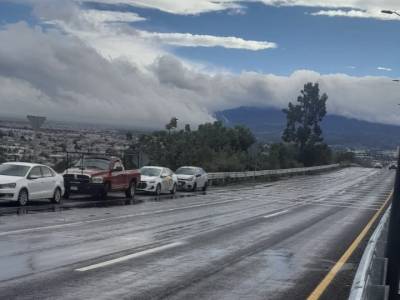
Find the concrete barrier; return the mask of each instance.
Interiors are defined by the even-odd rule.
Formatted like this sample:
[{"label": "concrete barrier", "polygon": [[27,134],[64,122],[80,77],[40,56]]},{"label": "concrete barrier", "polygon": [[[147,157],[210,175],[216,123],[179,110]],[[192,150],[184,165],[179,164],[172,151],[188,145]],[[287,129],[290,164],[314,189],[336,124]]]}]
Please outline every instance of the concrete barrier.
[{"label": "concrete barrier", "polygon": [[265,170],[254,171],[238,172],[228,172],[208,173],[210,185],[217,182],[221,182],[223,183],[227,181],[244,180],[253,178],[266,177],[275,177],[286,176],[311,173],[314,172],[332,170],[340,167],[340,164],[333,164],[329,165],[317,166],[312,167],[294,168],[287,169]]},{"label": "concrete barrier", "polygon": [[388,261],[385,257],[385,252],[390,212],[390,207],[384,215],[370,239],[366,247],[358,268],[353,282],[349,300],[358,300],[377,299],[381,300],[388,299],[389,293],[389,288],[386,284],[387,265]]}]

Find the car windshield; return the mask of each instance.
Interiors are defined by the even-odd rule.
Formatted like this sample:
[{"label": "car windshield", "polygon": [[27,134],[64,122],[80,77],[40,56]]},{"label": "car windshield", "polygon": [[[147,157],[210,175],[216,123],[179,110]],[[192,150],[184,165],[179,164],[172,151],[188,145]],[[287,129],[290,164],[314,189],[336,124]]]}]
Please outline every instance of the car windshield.
[{"label": "car windshield", "polygon": [[140,171],[141,175],[148,176],[160,176],[161,172],[161,169],[157,168],[151,168],[145,167],[147,168],[142,168]]},{"label": "car windshield", "polygon": [[179,175],[195,175],[196,173],[196,169],[192,168],[184,167],[177,169],[175,173]]},{"label": "car windshield", "polygon": [[75,165],[75,167],[86,169],[91,169],[108,170],[110,165],[110,161],[106,159],[92,158],[84,158],[83,160],[79,160]]},{"label": "car windshield", "polygon": [[22,177],[26,176],[27,172],[29,171],[30,167],[26,166],[10,164],[2,164],[4,165],[0,165],[0,175]]}]

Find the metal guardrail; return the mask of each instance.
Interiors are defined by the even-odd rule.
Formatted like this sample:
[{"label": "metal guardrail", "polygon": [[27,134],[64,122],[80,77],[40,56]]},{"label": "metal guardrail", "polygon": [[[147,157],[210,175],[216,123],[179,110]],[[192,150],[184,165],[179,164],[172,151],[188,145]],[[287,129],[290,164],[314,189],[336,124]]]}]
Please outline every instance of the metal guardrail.
[{"label": "metal guardrail", "polygon": [[248,178],[264,176],[273,175],[286,175],[295,174],[313,171],[317,171],[328,170],[336,168],[340,166],[340,164],[330,164],[332,165],[317,166],[313,167],[293,168],[287,169],[265,170],[254,171],[238,172],[226,172],[212,173],[208,173],[209,180],[227,179],[240,178]]},{"label": "metal guardrail", "polygon": [[389,288],[386,284],[387,264],[388,262],[385,256],[386,241],[389,221],[390,213],[390,207],[384,215],[381,220],[370,239],[366,247],[355,276],[349,298],[349,300],[388,299],[389,293]]}]

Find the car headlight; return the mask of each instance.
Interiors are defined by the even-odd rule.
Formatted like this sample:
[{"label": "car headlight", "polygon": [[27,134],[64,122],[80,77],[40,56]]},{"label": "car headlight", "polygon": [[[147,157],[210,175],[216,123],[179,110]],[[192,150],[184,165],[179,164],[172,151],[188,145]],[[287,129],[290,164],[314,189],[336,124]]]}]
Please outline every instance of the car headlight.
[{"label": "car headlight", "polygon": [[7,184],[0,184],[0,189],[12,189],[16,187],[16,183],[11,183]]},{"label": "car headlight", "polygon": [[92,183],[103,183],[103,178],[101,177],[92,177],[91,179]]}]

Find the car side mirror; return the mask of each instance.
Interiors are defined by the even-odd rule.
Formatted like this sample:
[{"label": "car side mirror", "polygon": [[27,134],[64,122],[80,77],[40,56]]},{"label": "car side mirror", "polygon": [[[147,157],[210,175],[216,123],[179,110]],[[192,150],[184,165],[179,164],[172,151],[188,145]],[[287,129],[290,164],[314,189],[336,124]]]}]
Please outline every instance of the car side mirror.
[{"label": "car side mirror", "polygon": [[35,180],[40,178],[40,176],[34,175],[29,175],[28,178],[30,180]]},{"label": "car side mirror", "polygon": [[166,178],[168,176],[166,175],[160,175],[160,178]]},{"label": "car side mirror", "polygon": [[119,167],[114,168],[112,171],[115,172],[119,172],[123,171],[123,168],[119,166]]},{"label": "car side mirror", "polygon": [[196,177],[201,177],[201,174],[197,174]]}]

